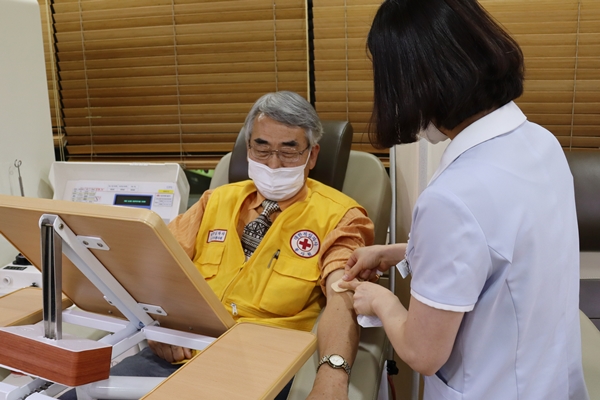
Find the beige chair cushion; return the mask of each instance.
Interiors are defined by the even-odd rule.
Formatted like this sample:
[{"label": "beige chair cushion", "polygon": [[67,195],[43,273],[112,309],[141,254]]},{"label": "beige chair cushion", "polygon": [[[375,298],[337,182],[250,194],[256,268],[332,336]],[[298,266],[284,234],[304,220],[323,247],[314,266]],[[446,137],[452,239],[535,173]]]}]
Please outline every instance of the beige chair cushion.
[{"label": "beige chair cushion", "polygon": [[375,227],[375,244],[386,244],[387,233],[390,219],[392,196],[390,179],[381,161],[375,156],[369,153],[351,150],[342,192],[352,198],[365,208],[369,216],[373,220]]}]

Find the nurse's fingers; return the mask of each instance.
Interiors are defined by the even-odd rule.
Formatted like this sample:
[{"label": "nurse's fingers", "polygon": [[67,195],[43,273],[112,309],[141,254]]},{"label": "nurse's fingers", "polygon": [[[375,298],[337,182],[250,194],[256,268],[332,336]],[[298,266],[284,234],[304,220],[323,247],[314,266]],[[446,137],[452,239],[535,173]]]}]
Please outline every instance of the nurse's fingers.
[{"label": "nurse's fingers", "polygon": [[358,261],[358,258],[357,251],[354,251],[350,256],[347,261],[345,266],[345,270],[348,271],[350,271],[352,267],[354,267]]},{"label": "nurse's fingers", "polygon": [[364,280],[368,280],[373,278],[375,271],[381,267],[382,253],[385,246],[370,246],[356,249],[348,259],[345,270],[344,280],[349,281],[355,278],[359,278]]},{"label": "nurse's fingers", "polygon": [[343,281],[339,281],[338,285],[340,289],[355,291],[356,289],[362,282],[355,280],[347,282],[342,280]]},{"label": "nurse's fingers", "polygon": [[344,275],[343,280],[347,281],[351,281],[356,278],[363,280],[368,280],[372,279],[377,272],[378,265],[373,263],[368,259],[364,258],[360,258],[350,267],[346,266]]}]

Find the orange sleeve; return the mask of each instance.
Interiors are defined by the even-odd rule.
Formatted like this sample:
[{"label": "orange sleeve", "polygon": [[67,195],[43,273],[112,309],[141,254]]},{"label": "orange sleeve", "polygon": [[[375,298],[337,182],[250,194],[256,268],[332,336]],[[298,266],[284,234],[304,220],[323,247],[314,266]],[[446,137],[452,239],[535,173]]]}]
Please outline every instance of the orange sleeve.
[{"label": "orange sleeve", "polygon": [[363,211],[357,208],[351,208],[342,218],[334,230],[331,231],[325,238],[322,246],[323,254],[320,259],[319,264],[321,271],[321,287],[324,293],[326,293],[325,284],[327,276],[333,271],[340,269],[344,269],[347,261],[354,250],[360,247],[369,246],[373,244],[374,238],[374,224],[366,215]]},{"label": "orange sleeve", "polygon": [[168,227],[177,240],[191,259],[194,259],[196,244],[196,240],[202,220],[206,206],[213,190],[206,190],[197,202],[184,213],[177,216],[174,220],[169,223]]}]

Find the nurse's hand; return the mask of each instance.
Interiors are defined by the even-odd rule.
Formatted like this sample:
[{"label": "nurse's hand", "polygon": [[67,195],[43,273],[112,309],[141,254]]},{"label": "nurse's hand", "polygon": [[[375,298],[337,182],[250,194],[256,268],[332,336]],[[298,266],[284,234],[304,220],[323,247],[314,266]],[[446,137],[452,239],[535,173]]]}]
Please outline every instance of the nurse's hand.
[{"label": "nurse's hand", "polygon": [[159,357],[170,363],[174,362],[178,362],[183,360],[192,358],[192,349],[171,345],[159,342],[148,340],[149,346],[154,353]]},{"label": "nurse's hand", "polygon": [[406,249],[406,243],[391,245],[375,245],[356,249],[349,258],[346,264],[343,280],[350,281],[357,277],[362,280],[372,281],[376,280],[377,271],[383,272],[388,270],[393,266],[400,262],[404,258]]},{"label": "nurse's hand", "polygon": [[353,301],[356,314],[363,315],[374,315],[379,316],[377,312],[378,307],[386,307],[386,305],[397,300],[397,297],[390,291],[381,285],[369,282],[351,281],[353,282],[340,282],[338,287],[354,291]]}]

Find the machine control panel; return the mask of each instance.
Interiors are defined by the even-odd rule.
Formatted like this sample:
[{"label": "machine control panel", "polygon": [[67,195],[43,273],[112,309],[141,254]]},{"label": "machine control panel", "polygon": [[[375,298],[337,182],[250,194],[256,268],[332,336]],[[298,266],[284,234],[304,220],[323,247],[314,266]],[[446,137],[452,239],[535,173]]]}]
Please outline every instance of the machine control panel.
[{"label": "machine control panel", "polygon": [[177,215],[180,201],[180,196],[175,182],[118,182],[69,180],[66,184],[63,198],[76,202],[80,202],[131,207],[137,207],[149,209],[160,215],[163,220],[167,223]]}]

